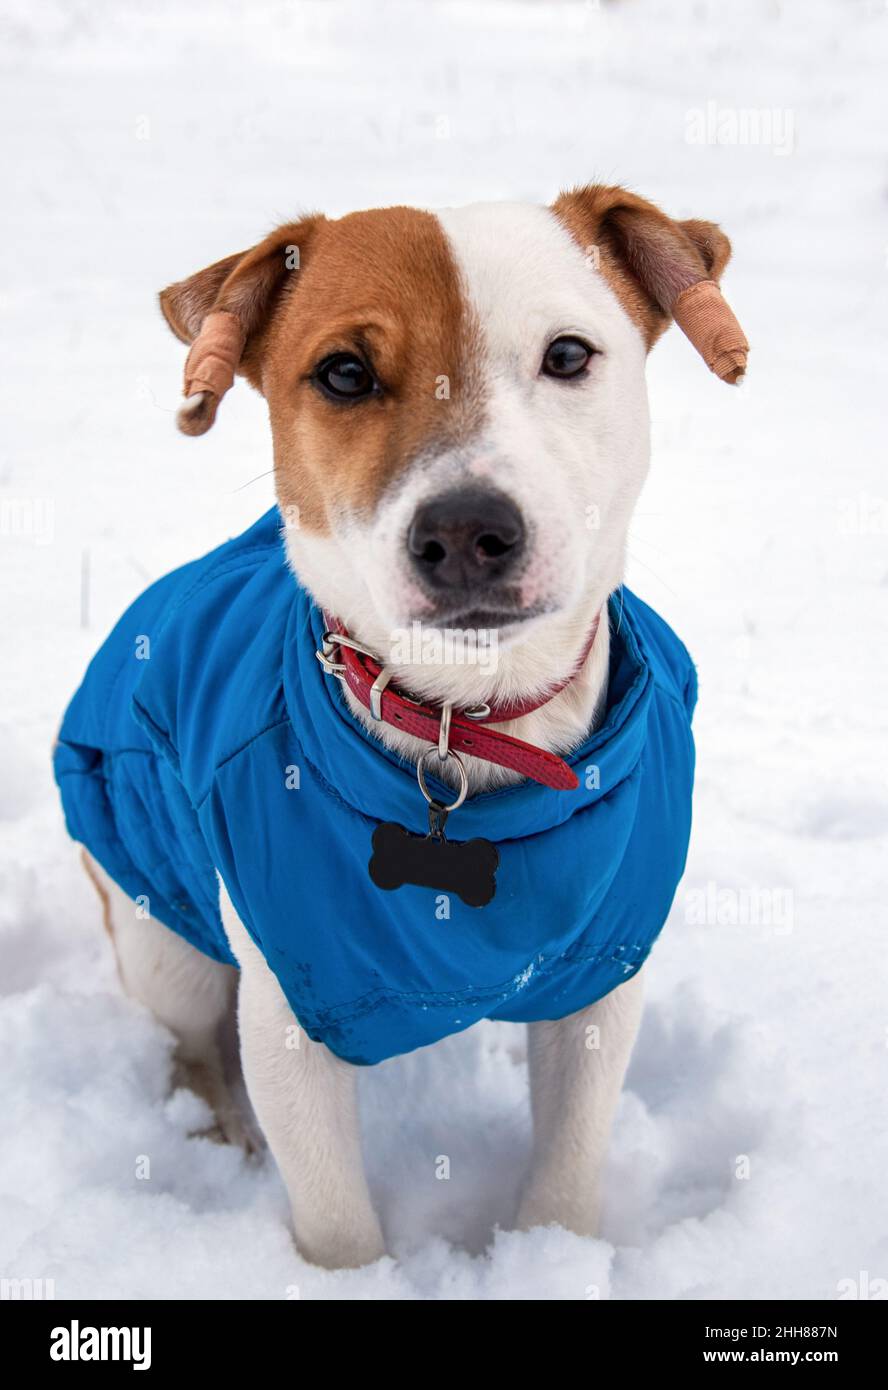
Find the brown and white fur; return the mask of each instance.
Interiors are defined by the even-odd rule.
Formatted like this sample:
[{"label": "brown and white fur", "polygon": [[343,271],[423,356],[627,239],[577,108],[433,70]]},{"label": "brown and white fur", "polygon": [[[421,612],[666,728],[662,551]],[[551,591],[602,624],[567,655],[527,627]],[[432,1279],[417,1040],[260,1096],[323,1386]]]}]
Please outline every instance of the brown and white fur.
[{"label": "brown and white fur", "polygon": [[[228,258],[163,291],[162,309],[177,337],[192,342],[210,310],[235,313],[248,336],[240,370],[267,399],[274,445],[276,487],[291,567],[317,600],[370,649],[386,658],[395,633],[418,621],[426,628],[465,628],[480,609],[499,639],[496,669],[449,660],[396,667],[395,683],[426,698],[463,705],[540,693],[573,669],[595,616],[622,580],[628,525],[649,466],[645,353],[666,327],[677,288],[705,276],[718,280],[731,249],[713,223],[675,221],[625,189],[593,186],[562,195],[552,207],[483,204],[435,214],[401,207],[363,212],[335,220],[313,215],[279,229],[251,251]],[[363,1170],[353,1069],[318,1044],[283,1045],[295,1020],[272,972],[242,926],[220,881],[221,916],[240,970],[237,999],[242,1067],[253,1106],[289,1191],[297,1245],[308,1260],[334,1267],[371,1262],[386,1250]],[[602,1166],[614,1111],[642,1010],[639,976],[573,1017],[529,1026],[529,1062],[534,1138],[532,1163],[516,1218],[519,1228],[555,1222],[583,1235],[596,1232]],[[235,972],[201,955],[159,923],[135,920],[133,904],[91,863],[104,897],[125,988],[157,1013],[179,1039],[181,1057],[229,1135],[238,1131],[225,1092],[216,1038],[235,989]],[[452,496],[507,499],[522,521],[522,541],[505,574],[497,556],[467,553],[464,577],[442,586],[408,543],[416,516]],[[581,672],[558,696],[506,728],[517,737],[562,753],[578,745],[599,717],[606,695],[609,633],[604,622]],[[330,400],[317,381],[317,366],[340,353],[354,354],[371,371],[377,390],[360,400]],[[580,375],[564,380],[541,369],[549,344],[567,336],[594,350]],[[414,758],[424,746],[355,708],[374,736]],[[466,760],[473,794],[512,776],[492,764]],[[590,1023],[600,1030],[600,1048],[585,1046]],[[443,533],[446,545],[461,543],[459,529]]]}]

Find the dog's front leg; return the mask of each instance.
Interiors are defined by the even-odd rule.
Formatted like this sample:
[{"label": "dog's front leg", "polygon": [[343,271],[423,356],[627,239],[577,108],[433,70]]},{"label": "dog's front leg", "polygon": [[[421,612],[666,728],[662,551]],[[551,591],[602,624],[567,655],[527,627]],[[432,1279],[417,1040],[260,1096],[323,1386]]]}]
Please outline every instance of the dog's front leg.
[{"label": "dog's front leg", "polygon": [[274,975],[243,926],[222,885],[220,907],[231,948],[241,968],[238,1009],[241,1055],[248,1094],[288,1190],[297,1245],[307,1260],[329,1268],[356,1267],[374,1261],[386,1252],[379,1222],[372,1206],[363,1166],[357,1105],[355,1069],[302,1033]]},{"label": "dog's front leg", "polygon": [[532,1169],[519,1207],[518,1226],[522,1229],[555,1223],[584,1236],[597,1234],[601,1177],[613,1118],[641,1015],[643,993],[639,973],[597,1003],[561,1020],[529,1025],[529,1069],[534,1135]]}]

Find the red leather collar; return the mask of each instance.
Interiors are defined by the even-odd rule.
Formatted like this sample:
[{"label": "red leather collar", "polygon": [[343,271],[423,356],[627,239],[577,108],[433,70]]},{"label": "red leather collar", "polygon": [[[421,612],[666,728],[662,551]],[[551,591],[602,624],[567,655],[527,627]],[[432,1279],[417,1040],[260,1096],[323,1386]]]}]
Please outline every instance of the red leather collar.
[{"label": "red leather collar", "polygon": [[[513,720],[535,711],[568,686],[582,668],[592,648],[601,618],[597,615],[579,659],[571,673],[540,696],[505,704],[451,710],[448,745],[450,750],[502,766],[555,790],[573,790],[579,785],[576,775],[565,761],[553,753],[485,726]],[[377,719],[431,744],[440,744],[443,707],[425,704],[397,690],[387,680],[388,674],[380,662],[360,646],[347,645],[351,640],[344,626],[336,618],[328,618],[323,650],[316,653],[326,672],[342,679],[356,698]]]}]

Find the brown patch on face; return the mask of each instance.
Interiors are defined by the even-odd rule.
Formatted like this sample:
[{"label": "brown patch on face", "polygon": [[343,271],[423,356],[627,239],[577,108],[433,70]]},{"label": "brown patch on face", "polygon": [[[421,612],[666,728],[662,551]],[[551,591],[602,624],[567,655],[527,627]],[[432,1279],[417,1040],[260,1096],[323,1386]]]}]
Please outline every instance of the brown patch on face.
[{"label": "brown patch on face", "polygon": [[651,203],[618,186],[592,185],[561,194],[551,208],[585,251],[594,246],[599,254],[599,268],[624,308],[638,326],[649,349],[670,324],[672,306],[682,291],[703,278],[718,280],[730,256],[730,242],[716,224],[697,220],[675,221]]},{"label": "brown patch on face", "polygon": [[[301,270],[287,283],[263,344],[259,375],[271,416],[278,496],[281,509],[297,508],[298,524],[319,533],[329,531],[340,511],[371,513],[383,492],[423,450],[467,440],[479,422],[482,399],[480,379],[472,364],[479,359],[479,331],[463,295],[457,267],[441,225],[434,215],[406,207],[355,213],[336,221],[324,221],[316,230]],[[322,359],[340,351],[356,353],[371,369],[382,387],[380,394],[354,403],[338,404],[327,399],[310,378]]]},{"label": "brown patch on face", "polygon": [[[475,371],[480,333],[461,291],[460,275],[439,220],[430,213],[398,207],[352,214],[334,222],[316,214],[280,227],[249,251],[230,256],[161,292],[161,310],[175,335],[192,343],[209,313],[232,314],[240,323],[246,343],[237,371],[267,397],[271,419],[279,502],[288,520],[295,508],[299,526],[327,532],[341,509],[371,512],[384,489],[426,448],[466,440],[479,423],[482,400],[480,377]],[[365,401],[337,404],[325,398],[310,378],[320,361],[338,351],[356,353],[372,370],[383,390]]]}]

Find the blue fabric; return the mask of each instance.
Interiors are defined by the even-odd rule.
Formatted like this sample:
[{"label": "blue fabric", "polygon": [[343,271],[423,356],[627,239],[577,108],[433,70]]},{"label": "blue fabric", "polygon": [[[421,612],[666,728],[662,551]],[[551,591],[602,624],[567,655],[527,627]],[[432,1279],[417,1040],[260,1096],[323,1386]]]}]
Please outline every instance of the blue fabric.
[{"label": "blue fabric", "polygon": [[216,866],[247,929],[262,951],[306,1033],[352,1063],[371,1064],[460,1031],[482,1018],[527,1021],[563,1017],[595,1001],[639,969],[663,925],[685,862],[690,826],[694,755],[690,726],[696,691],[695,669],[684,647],[663,620],[624,587],[609,603],[613,653],[605,722],[570,760],[581,782],[578,791],[557,792],[529,782],[470,798],[447,827],[456,840],[482,836],[497,842],[500,858],[495,899],[481,910],[468,907],[420,887],[381,892],[367,877],[372,831],[382,819],[425,833],[428,821],[413,769],[367,734],[315,659],[323,617],[286,567],[278,513],[272,510],[243,535],[158,581],[135,601],[98,652],[67,712],[56,755],[56,771],[69,829],[131,897],[147,896],[150,913],[217,960],[232,961],[219,914]]}]

